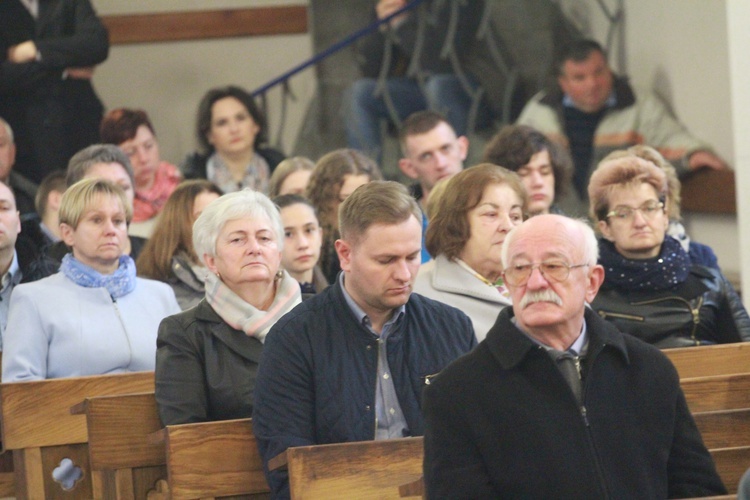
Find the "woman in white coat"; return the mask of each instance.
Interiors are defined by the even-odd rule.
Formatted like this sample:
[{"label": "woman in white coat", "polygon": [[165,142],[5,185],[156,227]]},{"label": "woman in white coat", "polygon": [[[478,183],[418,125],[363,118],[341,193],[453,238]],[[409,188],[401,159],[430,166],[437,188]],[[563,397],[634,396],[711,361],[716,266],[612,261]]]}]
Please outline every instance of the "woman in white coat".
[{"label": "woman in white coat", "polygon": [[451,178],[437,201],[425,235],[426,248],[435,259],[421,266],[414,285],[415,292],[458,308],[470,317],[478,341],[482,342],[503,307],[511,304],[510,296],[502,281],[501,247],[507,233],[524,220],[527,204],[527,196],[519,177],[514,173],[493,164],[481,164],[460,172]]},{"label": "woman in white coat", "polygon": [[3,342],[2,382],[10,382],[152,370],[155,365],[156,337],[159,324],[163,318],[180,311],[172,289],[165,284],[136,277],[135,263],[124,251],[127,239],[127,228],[132,216],[131,206],[121,188],[107,181],[99,179],[85,179],[68,188],[62,199],[59,214],[62,238],[73,251],[65,255],[59,272],[39,281],[17,286],[11,297],[8,323]]}]

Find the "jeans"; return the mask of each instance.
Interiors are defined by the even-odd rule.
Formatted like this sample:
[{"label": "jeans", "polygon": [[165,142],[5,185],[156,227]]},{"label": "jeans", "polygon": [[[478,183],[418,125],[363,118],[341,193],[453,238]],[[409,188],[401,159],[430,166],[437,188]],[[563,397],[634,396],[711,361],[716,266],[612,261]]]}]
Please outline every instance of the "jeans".
[{"label": "jeans", "polygon": [[[399,120],[403,120],[413,113],[430,108],[444,114],[455,130],[458,136],[466,134],[471,103],[471,97],[466,93],[455,75],[448,74],[432,75],[426,80],[424,95],[415,80],[407,78],[390,78],[386,80],[387,90],[391,98]],[[381,121],[385,119],[391,122],[391,118],[382,95],[374,97],[377,80],[372,78],[365,78],[354,81],[351,91],[350,102],[345,119],[348,146],[362,151],[381,163],[382,147]],[[487,123],[489,117],[481,116],[476,125]]]}]

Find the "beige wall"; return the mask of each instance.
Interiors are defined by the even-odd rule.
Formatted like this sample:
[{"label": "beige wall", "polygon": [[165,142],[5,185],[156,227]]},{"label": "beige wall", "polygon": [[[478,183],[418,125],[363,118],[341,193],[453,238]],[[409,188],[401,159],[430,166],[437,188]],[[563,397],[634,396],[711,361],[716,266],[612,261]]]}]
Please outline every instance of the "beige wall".
[{"label": "beige wall", "polygon": [[[229,84],[237,84],[251,91],[313,55],[309,35],[284,35],[183,42],[113,46],[107,61],[97,69],[94,84],[107,108],[126,106],[144,108],[152,118],[159,137],[162,155],[165,159],[177,163],[195,147],[194,130],[196,108],[201,96],[211,87]],[[306,5],[305,0],[152,0],[148,1],[116,0],[92,0],[99,14],[115,14],[279,5]],[[315,88],[313,70],[307,70],[291,80],[291,87],[298,100],[290,104],[286,127],[280,142],[285,150],[291,150],[305,110]],[[272,140],[276,142],[280,108],[280,92],[277,88],[269,93],[269,121]]]},{"label": "beige wall", "polygon": [[744,195],[750,187],[750,119],[750,115],[746,112],[750,107],[750,59],[747,54],[750,43],[750,32],[747,27],[750,20],[750,3],[745,0],[727,0],[726,10],[730,77],[731,101],[734,110],[732,135],[734,146],[734,163],[737,174],[738,188],[739,236],[740,262],[743,275],[742,287],[745,292],[743,296],[746,307],[750,304],[750,271],[750,252],[744,250],[750,248],[750,200]]},{"label": "beige wall", "polygon": [[[628,0],[625,37],[628,71],[637,83],[650,86],[669,103],[677,116],[694,134],[710,142],[720,155],[735,165],[735,150],[732,129],[732,100],[730,80],[727,28],[727,18],[724,1],[686,0]],[[741,268],[736,217],[694,215],[686,217],[686,226],[691,237],[714,248],[723,270],[737,274]]]}]

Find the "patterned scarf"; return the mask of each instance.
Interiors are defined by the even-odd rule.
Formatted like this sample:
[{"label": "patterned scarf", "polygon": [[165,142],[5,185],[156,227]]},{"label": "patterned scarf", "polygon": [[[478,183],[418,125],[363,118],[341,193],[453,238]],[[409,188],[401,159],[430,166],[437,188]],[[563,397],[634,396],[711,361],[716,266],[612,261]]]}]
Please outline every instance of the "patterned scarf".
[{"label": "patterned scarf", "polygon": [[217,153],[213,153],[207,161],[207,178],[216,184],[224,193],[228,193],[238,191],[242,189],[247,188],[264,193],[268,193],[268,184],[270,177],[270,168],[266,160],[259,154],[255,152],[247,167],[242,180],[238,183],[234,178],[229,168]]},{"label": "patterned scarf", "polygon": [[112,298],[116,299],[126,295],[133,291],[136,286],[136,271],[135,264],[131,257],[127,255],[120,256],[118,269],[113,273],[108,275],[104,275],[74,258],[72,253],[67,253],[63,259],[59,270],[67,277],[78,285],[87,288],[105,288]]},{"label": "patterned scarf", "polygon": [[603,238],[599,240],[600,257],[599,262],[605,269],[605,284],[626,290],[650,290],[657,291],[670,289],[683,282],[687,279],[691,265],[689,257],[678,241],[670,236],[666,236],[661,247],[660,253],[656,258],[640,260],[633,260],[623,257],[616,249],[613,243]]},{"label": "patterned scarf", "polygon": [[220,317],[234,329],[245,332],[248,336],[252,336],[263,342],[270,328],[285,314],[301,302],[301,296],[299,284],[284,270],[283,275],[278,285],[273,302],[267,311],[260,310],[245,301],[236,294],[213,273],[208,274],[206,280],[206,300]]},{"label": "patterned scarf", "polygon": [[133,203],[133,222],[141,222],[149,219],[153,217],[161,211],[168,198],[176,188],[181,181],[181,177],[177,168],[167,162],[163,161],[160,164],[155,174],[155,179],[153,184],[150,189],[143,191],[136,191]]}]

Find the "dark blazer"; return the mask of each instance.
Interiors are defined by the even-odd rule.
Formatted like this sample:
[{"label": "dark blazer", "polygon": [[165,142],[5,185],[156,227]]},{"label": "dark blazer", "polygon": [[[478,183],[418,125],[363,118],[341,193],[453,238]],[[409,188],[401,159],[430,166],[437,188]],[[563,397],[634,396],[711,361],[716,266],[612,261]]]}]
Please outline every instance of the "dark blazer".
[{"label": "dark blazer", "polygon": [[[39,17],[35,20],[19,0],[2,0],[0,4],[0,115],[12,126],[18,153],[14,169],[32,181],[39,183],[47,172],[57,169],[66,169],[69,158],[80,149],[98,141],[98,131],[103,112],[103,107],[89,80],[66,78],[64,72],[67,68],[93,66],[107,59],[109,47],[107,30],[98,18],[89,0],[39,0]],[[6,60],[8,48],[29,40],[34,41],[40,55],[40,60],[17,64]]]},{"label": "dark blazer", "polygon": [[161,323],[158,332],[155,375],[156,383],[155,394],[160,417],[164,425],[243,418],[251,418],[252,411],[256,373],[263,345],[259,340],[233,328],[223,321],[205,299],[193,308],[166,318]]},{"label": "dark blazer", "polygon": [[423,404],[425,420],[424,467],[427,498],[471,498],[588,498],[657,499],[694,497],[724,494],[725,490],[688,409],[675,368],[658,349],[618,331],[587,308],[585,314],[588,336],[588,353],[582,361],[583,404],[579,404],[551,356],[512,323],[512,308],[505,308],[481,345],[445,369],[424,389]]}]

